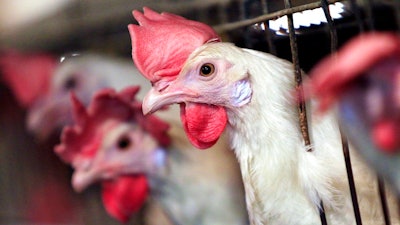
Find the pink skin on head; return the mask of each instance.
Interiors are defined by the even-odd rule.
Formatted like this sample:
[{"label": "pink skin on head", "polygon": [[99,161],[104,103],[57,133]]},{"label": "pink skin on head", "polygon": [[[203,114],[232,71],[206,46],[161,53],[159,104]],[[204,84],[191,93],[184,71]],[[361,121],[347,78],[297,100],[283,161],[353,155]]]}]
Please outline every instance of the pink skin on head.
[{"label": "pink skin on head", "polygon": [[[219,37],[213,29],[207,25],[196,21],[191,21],[179,16],[167,13],[157,13],[148,8],[143,8],[144,13],[134,10],[133,15],[140,25],[128,25],[132,43],[132,57],[137,67],[142,74],[154,84],[152,91],[160,92],[167,87],[177,77],[188,57],[194,50],[206,43],[220,41]],[[218,139],[224,129],[227,122],[226,110],[220,107],[203,104],[190,103],[190,106],[183,104],[181,107],[181,119],[188,137],[192,144],[198,148],[204,149],[212,146]]]},{"label": "pink skin on head", "polygon": [[8,51],[0,55],[0,63],[1,79],[10,87],[22,107],[29,107],[39,97],[44,95],[49,90],[50,80],[53,73],[57,65],[56,58],[50,55],[40,53],[32,54],[25,54],[14,51]]},{"label": "pink skin on head", "polygon": [[61,139],[61,144],[55,147],[55,151],[63,161],[72,165],[75,170],[73,178],[73,186],[75,190],[81,191],[92,183],[105,178],[113,180],[108,180],[102,181],[102,194],[105,207],[108,213],[122,222],[126,222],[131,214],[141,208],[148,194],[148,188],[147,179],[144,174],[140,174],[129,176],[121,176],[117,173],[113,173],[113,177],[98,173],[109,172],[107,168],[97,164],[95,160],[104,138],[105,134],[113,128],[116,124],[127,121],[133,121],[139,125],[143,130],[151,135],[162,146],[167,146],[170,142],[169,136],[167,135],[168,125],[154,116],[143,116],[141,108],[141,103],[133,99],[139,90],[138,86],[125,89],[118,93],[110,89],[106,89],[101,91],[96,94],[87,108],[72,94],[75,124],[64,128]]},{"label": "pink skin on head", "polygon": [[[318,110],[322,112],[328,109],[334,102],[338,100],[341,96],[353,83],[359,77],[372,71],[376,71],[371,75],[378,74],[392,74],[396,76],[400,61],[400,38],[397,34],[391,33],[377,33],[371,33],[363,34],[351,40],[335,54],[323,59],[311,72],[309,76],[313,78],[304,84],[305,90],[305,97],[317,96],[320,100]],[[396,149],[400,149],[400,131],[400,120],[380,115],[382,118],[372,124],[371,138],[378,147],[384,151],[388,152],[392,152]],[[389,67],[381,63],[389,59],[396,61],[396,63]],[[395,91],[399,93],[399,87],[396,86]],[[400,104],[398,102],[393,104]]]}]

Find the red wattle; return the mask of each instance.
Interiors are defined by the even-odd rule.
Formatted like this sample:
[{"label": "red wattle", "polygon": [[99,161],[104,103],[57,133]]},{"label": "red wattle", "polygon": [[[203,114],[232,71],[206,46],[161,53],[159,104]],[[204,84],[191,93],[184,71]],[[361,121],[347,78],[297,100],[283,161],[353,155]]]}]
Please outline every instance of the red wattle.
[{"label": "red wattle", "polygon": [[136,175],[134,176],[123,176],[113,180],[104,181],[102,184],[102,194],[103,204],[107,212],[113,217],[122,223],[126,223],[129,219],[132,214],[140,210],[144,203],[148,195],[148,187],[147,178],[143,175]]},{"label": "red wattle", "polygon": [[383,151],[387,153],[392,154],[400,150],[400,136],[399,131],[400,133],[400,128],[397,127],[397,124],[390,120],[385,120],[379,122],[375,124],[372,130],[372,138],[374,142],[377,146],[379,148]]},{"label": "red wattle", "polygon": [[227,121],[227,116],[226,112],[224,108],[219,106],[204,104],[190,103],[192,104],[181,104],[181,120],[183,124],[186,133],[191,143],[196,147],[200,149],[205,149],[210,147],[214,145],[218,140],[222,133],[225,128]]}]

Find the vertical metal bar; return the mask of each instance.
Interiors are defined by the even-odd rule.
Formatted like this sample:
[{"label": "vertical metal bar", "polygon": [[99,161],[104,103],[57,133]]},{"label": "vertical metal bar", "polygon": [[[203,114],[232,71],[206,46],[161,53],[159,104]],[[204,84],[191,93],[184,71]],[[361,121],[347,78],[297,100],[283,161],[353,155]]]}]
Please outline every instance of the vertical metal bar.
[{"label": "vertical metal bar", "polygon": [[[302,87],[301,89],[302,79],[302,75],[299,62],[298,53],[297,43],[294,26],[293,21],[293,17],[292,13],[287,15],[288,21],[288,26],[290,42],[292,57],[292,61],[294,66],[295,76],[295,83],[297,92],[299,96],[297,97],[302,100],[304,95]],[[309,135],[306,111],[306,106],[304,102],[299,101],[298,105],[299,115],[299,120],[301,132],[306,146],[310,146],[311,143]],[[321,200],[319,208],[319,212],[322,225],[327,225],[327,222],[323,203]],[[291,0],[284,0],[285,8],[292,8]],[[312,149],[308,150],[312,152]]]},{"label": "vertical metal bar", "polygon": [[387,203],[387,199],[385,193],[385,189],[384,180],[378,177],[377,182],[378,182],[378,186],[379,194],[381,201],[383,215],[384,217],[385,225],[389,225],[391,224],[390,219],[389,209]]},{"label": "vertical metal bar", "polygon": [[[347,139],[344,135],[342,131],[340,131],[342,142],[342,146],[345,160],[346,170],[348,175],[349,187],[353,205],[353,209],[355,217],[356,223],[358,225],[362,224],[361,216],[356,193],[356,189],[354,181],[349,150]],[[336,51],[338,46],[337,35],[337,31],[333,20],[330,14],[329,8],[329,4],[327,0],[321,0],[321,6],[323,10],[326,17],[330,35],[331,51],[332,53]]]},{"label": "vertical metal bar", "polygon": [[[240,0],[239,3],[239,12],[240,20],[244,20],[247,19],[246,5],[246,0]],[[244,37],[245,47],[250,48],[251,48],[250,38],[249,36],[249,32],[244,32]],[[247,26],[246,29],[245,27],[246,31],[247,31]]]},{"label": "vertical metal bar", "polygon": [[374,30],[375,29],[374,20],[373,9],[372,11],[373,0],[364,0],[365,9],[367,18],[367,23],[368,27],[370,30]]},{"label": "vertical metal bar", "polygon": [[[394,1],[393,4],[394,4],[394,8],[397,22],[397,31],[400,35],[400,1]],[[397,211],[396,209],[398,216],[399,214],[399,220],[400,218],[400,198],[398,195],[397,198]]]},{"label": "vertical metal bar", "polygon": [[361,17],[360,11],[356,2],[356,0],[349,0],[350,4],[350,6],[353,12],[359,28],[360,32],[364,32],[365,31],[365,27]]},{"label": "vertical metal bar", "polygon": [[396,17],[397,23],[397,28],[399,33],[400,31],[400,1],[394,1],[393,5],[394,3],[394,5]]},{"label": "vertical metal bar", "polygon": [[353,173],[351,167],[351,162],[348,142],[346,137],[342,135],[342,144],[347,173],[350,189],[353,206],[356,222],[357,225],[361,225],[362,224],[361,217],[359,209],[358,201],[356,193],[356,189],[355,186]]},{"label": "vertical metal bar", "polygon": [[322,201],[320,201],[320,206],[319,210],[321,222],[321,225],[326,225],[328,224],[326,218],[326,216],[324,206]]},{"label": "vertical metal bar", "polygon": [[239,3],[239,20],[243,20],[246,19],[246,6],[245,8],[246,1],[244,0],[240,0]]},{"label": "vertical metal bar", "polygon": [[331,53],[335,52],[336,51],[338,47],[338,43],[337,32],[336,27],[332,18],[330,15],[329,6],[329,4],[327,0],[321,0],[321,6],[323,10],[325,17],[326,17],[329,30],[330,38]]},{"label": "vertical metal bar", "polygon": [[[296,91],[298,91],[299,95],[299,99],[303,99],[303,95],[304,95],[303,91],[301,87],[302,79],[302,75],[299,62],[298,53],[297,41],[295,33],[295,31],[293,23],[293,18],[292,14],[287,14],[288,20],[288,26],[290,42],[292,57],[292,61],[294,66],[295,76]],[[307,120],[305,103],[301,102],[302,103],[298,103],[299,115],[300,123],[300,127],[303,138],[305,142],[305,145],[309,146],[311,144],[309,135],[308,130],[308,125]],[[291,0],[285,0],[285,7],[287,8],[291,8]],[[312,152],[312,149],[308,150]]]},{"label": "vertical metal bar", "polygon": [[[384,180],[377,176],[378,187],[379,195],[381,202],[382,211],[384,218],[385,225],[389,225],[392,223],[390,222],[389,209],[387,204],[387,200],[385,192],[385,187]],[[367,20],[367,24],[370,30],[375,30],[373,14],[372,8],[373,0],[364,0],[364,3],[366,11]]]},{"label": "vertical metal bar", "polygon": [[224,24],[228,22],[228,18],[226,10],[227,6],[223,3],[219,3],[221,4],[218,4],[218,16],[219,24]]},{"label": "vertical metal bar", "polygon": [[[265,30],[265,37],[268,45],[269,53],[274,54],[272,55],[277,55],[277,52],[274,44],[273,43],[270,30],[269,27],[269,21],[264,21],[263,23]],[[269,12],[269,10],[267,0],[261,0],[261,5],[263,10],[263,14],[268,14]]]}]

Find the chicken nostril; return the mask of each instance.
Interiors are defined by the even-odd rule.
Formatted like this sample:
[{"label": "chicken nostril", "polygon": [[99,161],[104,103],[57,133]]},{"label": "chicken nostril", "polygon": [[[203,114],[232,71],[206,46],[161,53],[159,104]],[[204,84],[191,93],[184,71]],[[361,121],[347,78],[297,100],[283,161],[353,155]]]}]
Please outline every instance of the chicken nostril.
[{"label": "chicken nostril", "polygon": [[163,88],[159,89],[159,92],[163,92],[168,86],[164,86]]},{"label": "chicken nostril", "polygon": [[82,170],[86,171],[90,169],[91,165],[91,160],[85,159],[76,159],[72,164],[72,166],[76,169]]},{"label": "chicken nostril", "polygon": [[158,92],[162,92],[169,87],[169,84],[161,84],[163,85],[159,85],[158,84],[157,89]]}]

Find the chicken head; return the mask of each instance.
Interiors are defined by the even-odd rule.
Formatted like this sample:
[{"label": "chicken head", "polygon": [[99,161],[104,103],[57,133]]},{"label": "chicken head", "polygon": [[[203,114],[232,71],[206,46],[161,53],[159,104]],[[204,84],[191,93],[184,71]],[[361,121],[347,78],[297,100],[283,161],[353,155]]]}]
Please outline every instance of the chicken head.
[{"label": "chicken head", "polygon": [[70,100],[70,92],[73,91],[86,106],[96,91],[104,88],[112,86],[112,77],[114,72],[110,70],[109,66],[110,62],[105,58],[99,56],[88,54],[82,55],[75,55],[68,57],[58,64],[56,69],[52,75],[49,86],[49,90],[47,94],[40,97],[29,109],[27,120],[28,129],[42,139],[46,138],[54,131],[61,128],[65,125],[73,123],[72,112],[72,108]]},{"label": "chicken head", "polygon": [[322,60],[311,72],[311,79],[305,83],[306,97],[314,96],[320,100],[318,111],[323,112],[336,103],[341,126],[351,142],[362,156],[377,170],[378,174],[385,177],[395,188],[400,195],[400,159],[399,154],[400,148],[400,37],[396,34],[387,32],[363,33],[352,39],[336,53]]},{"label": "chicken head", "polygon": [[169,126],[154,116],[144,117],[141,111],[141,104],[133,99],[140,88],[131,86],[118,93],[110,89],[105,89],[97,93],[87,108],[74,96],[72,97],[74,109],[75,125],[64,127],[61,143],[55,147],[55,152],[67,163],[71,164],[74,169],[72,180],[72,185],[75,191],[79,192],[96,182],[101,182],[103,189],[102,193],[104,205],[110,214],[123,222],[134,212],[140,209],[147,196],[148,188],[147,180],[145,175],[153,171],[164,162],[164,152],[159,150],[159,146],[165,146],[169,144],[169,137],[166,133]]},{"label": "chicken head", "polygon": [[313,95],[320,99],[319,110],[323,112],[335,101],[339,101],[339,109],[343,118],[352,116],[356,112],[370,132],[369,137],[377,148],[387,153],[399,151],[400,149],[400,37],[392,33],[369,33],[360,35],[349,42],[337,53],[323,60],[314,68],[310,74],[312,78],[309,82],[305,84],[306,90],[310,90],[308,95]]},{"label": "chicken head", "polygon": [[[132,54],[134,62],[146,78],[152,82],[153,86],[143,101],[143,112],[146,114],[157,110],[168,104],[181,103],[181,118],[186,134],[193,145],[201,149],[208,148],[215,144],[224,130],[227,123],[227,115],[225,107],[238,107],[250,101],[251,95],[251,90],[247,72],[244,68],[236,66],[229,62],[223,54],[223,48],[221,52],[210,50],[206,47],[219,42],[220,39],[212,28],[204,24],[165,13],[159,14],[145,7],[143,14],[137,11],[132,12],[140,25],[129,25],[132,42]],[[145,51],[144,46],[154,46],[154,43],[158,43],[155,47],[163,47],[163,54],[154,54],[143,56],[149,52],[158,52],[156,51]],[[175,42],[191,40],[191,44],[182,50],[181,45]],[[143,37],[164,40],[161,42],[156,42]],[[175,63],[159,63],[159,62],[170,61]],[[151,61],[158,63],[154,64],[146,63]],[[180,32],[170,32],[171,29]],[[152,35],[148,35],[150,30]]]}]

